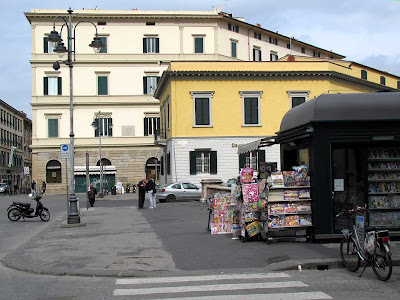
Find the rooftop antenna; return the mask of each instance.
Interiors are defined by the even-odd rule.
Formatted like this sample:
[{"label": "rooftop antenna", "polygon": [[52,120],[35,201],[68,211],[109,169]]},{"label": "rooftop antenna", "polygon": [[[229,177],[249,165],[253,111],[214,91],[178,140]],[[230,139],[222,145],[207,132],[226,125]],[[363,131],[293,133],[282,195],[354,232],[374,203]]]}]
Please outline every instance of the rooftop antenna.
[{"label": "rooftop antenna", "polygon": [[227,7],[227,2],[230,0],[221,0],[225,2],[224,7],[225,5],[224,11],[227,12],[228,12]]}]

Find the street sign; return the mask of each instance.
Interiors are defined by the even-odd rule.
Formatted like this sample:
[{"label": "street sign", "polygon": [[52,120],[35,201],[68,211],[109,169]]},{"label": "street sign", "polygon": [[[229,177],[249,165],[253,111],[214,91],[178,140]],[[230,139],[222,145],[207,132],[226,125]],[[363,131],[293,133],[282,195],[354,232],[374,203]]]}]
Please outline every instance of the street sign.
[{"label": "street sign", "polygon": [[24,175],[29,175],[30,174],[29,169],[29,167],[24,167]]},{"label": "street sign", "polygon": [[62,159],[70,159],[70,144],[62,144],[61,146],[60,144],[61,158]]}]

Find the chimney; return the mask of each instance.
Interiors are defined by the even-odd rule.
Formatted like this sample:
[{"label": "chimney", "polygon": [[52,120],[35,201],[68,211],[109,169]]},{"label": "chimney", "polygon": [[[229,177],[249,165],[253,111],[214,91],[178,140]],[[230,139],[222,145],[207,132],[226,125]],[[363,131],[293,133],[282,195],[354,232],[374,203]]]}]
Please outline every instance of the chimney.
[{"label": "chimney", "polygon": [[261,28],[261,24],[257,23],[257,27]]}]

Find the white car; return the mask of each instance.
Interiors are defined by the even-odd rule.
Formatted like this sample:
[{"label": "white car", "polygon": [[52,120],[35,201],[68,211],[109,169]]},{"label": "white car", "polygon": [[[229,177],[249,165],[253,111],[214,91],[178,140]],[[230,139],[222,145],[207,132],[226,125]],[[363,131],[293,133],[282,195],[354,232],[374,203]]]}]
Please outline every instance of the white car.
[{"label": "white car", "polygon": [[193,184],[186,182],[181,183],[173,183],[157,187],[156,192],[156,197],[161,203],[168,202],[173,202],[179,200],[200,200],[202,193],[200,188]]}]

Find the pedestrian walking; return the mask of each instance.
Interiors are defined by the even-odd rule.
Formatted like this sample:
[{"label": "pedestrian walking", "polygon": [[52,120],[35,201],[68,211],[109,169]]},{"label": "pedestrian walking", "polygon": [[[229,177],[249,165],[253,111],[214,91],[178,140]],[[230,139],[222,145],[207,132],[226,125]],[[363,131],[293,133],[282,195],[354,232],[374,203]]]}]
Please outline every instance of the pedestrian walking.
[{"label": "pedestrian walking", "polygon": [[88,195],[90,206],[93,207],[95,202],[95,199],[97,192],[96,188],[93,186],[93,182],[92,184],[91,182],[90,187],[88,191]]},{"label": "pedestrian walking", "polygon": [[45,194],[46,190],[46,188],[47,186],[45,181],[43,181],[42,184],[42,193]]},{"label": "pedestrian walking", "polygon": [[138,207],[139,209],[143,209],[144,204],[145,200],[146,186],[146,180],[144,177],[138,184],[139,192],[139,196]]},{"label": "pedestrian walking", "polygon": [[32,192],[31,190],[32,195],[35,195],[36,193],[36,183],[34,179],[31,184],[31,188]]},{"label": "pedestrian walking", "polygon": [[17,183],[15,183],[14,186],[14,195],[17,195],[18,193],[19,188]]},{"label": "pedestrian walking", "polygon": [[148,208],[152,209],[155,209],[156,207],[156,199],[155,201],[156,188],[155,181],[152,175],[151,174],[150,179],[147,184],[147,190],[149,197],[150,207]]}]

